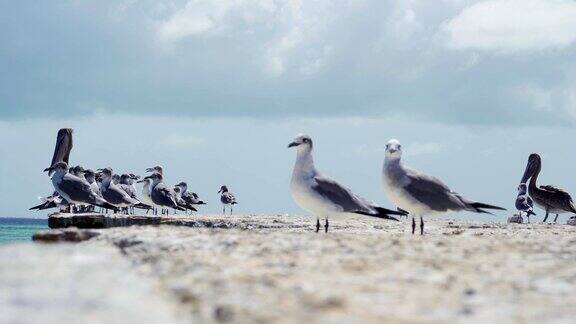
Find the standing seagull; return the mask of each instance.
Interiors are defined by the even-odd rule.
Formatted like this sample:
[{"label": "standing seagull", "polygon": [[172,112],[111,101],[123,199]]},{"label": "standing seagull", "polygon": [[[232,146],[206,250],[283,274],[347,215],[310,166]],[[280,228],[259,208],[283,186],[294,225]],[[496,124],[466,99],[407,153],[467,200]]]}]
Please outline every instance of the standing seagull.
[{"label": "standing seagull", "polygon": [[570,194],[563,190],[550,185],[537,186],[537,179],[540,173],[542,165],[541,158],[538,154],[534,153],[529,156],[528,163],[521,181],[523,183],[530,179],[528,190],[531,197],[539,208],[543,209],[546,213],[543,223],[544,221],[545,223],[550,213],[556,214],[554,221],[555,223],[560,213],[576,213],[576,209]]},{"label": "standing seagull", "polygon": [[144,180],[149,179],[151,180],[151,187],[150,185],[151,193],[151,199],[155,205],[159,206],[163,208],[171,208],[177,210],[185,211],[185,208],[181,207],[177,204],[175,195],[174,191],[167,187],[163,182],[163,176],[159,173],[156,172],[151,175],[144,178]]},{"label": "standing seagull", "polygon": [[53,173],[51,178],[54,188],[60,195],[63,198],[71,204],[89,204],[110,209],[117,210],[117,208],[104,200],[104,199],[93,192],[89,183],[86,181],[68,173],[68,166],[66,162],[57,162],[56,164],[44,170],[46,172]]},{"label": "standing seagull", "polygon": [[380,207],[356,195],[349,189],[343,186],[331,179],[322,175],[315,169],[312,153],[313,146],[312,139],[307,135],[301,135],[297,136],[288,146],[290,148],[297,147],[297,156],[293,172],[291,183],[291,192],[294,199],[299,206],[313,214],[317,217],[316,228],[317,233],[320,228],[320,217],[325,217],[325,232],[328,232],[329,223],[328,216],[350,213],[358,214],[392,220],[399,220],[389,215],[404,215],[405,213],[391,210]]},{"label": "standing seagull", "polygon": [[400,142],[392,138],[386,145],[386,150],[383,171],[383,178],[384,190],[389,199],[400,208],[409,212],[412,216],[412,234],[414,234],[416,225],[415,217],[420,216],[420,232],[422,236],[424,232],[424,226],[423,215],[438,214],[459,211],[466,211],[491,214],[483,209],[489,209],[506,210],[503,208],[469,200],[454,192],[440,180],[436,178],[406,167],[401,162],[402,151]]},{"label": "standing seagull", "polygon": [[227,186],[223,185],[217,193],[221,193],[221,199],[220,197],[221,202],[223,205],[223,214],[225,214],[225,210],[226,206],[230,206],[230,215],[232,215],[232,213],[233,205],[237,204],[236,199],[236,198],[233,193],[229,192]]},{"label": "standing seagull", "polygon": [[157,214],[157,210],[156,209],[157,207],[153,202],[150,195],[151,193],[151,179],[147,178],[145,178],[136,182],[141,183],[143,183],[142,192],[142,202],[153,207],[153,214]]},{"label": "standing seagull", "polygon": [[533,211],[533,201],[527,193],[527,186],[525,183],[521,183],[518,188],[518,193],[515,205],[516,208],[519,212],[520,217],[522,217],[522,212],[526,213],[527,218],[529,224],[530,222],[529,216],[533,215],[537,215]]},{"label": "standing seagull", "polygon": [[187,186],[186,182],[181,182],[175,185],[181,189],[181,193],[180,194],[182,198],[183,199],[187,202],[194,205],[200,205],[207,204],[203,201],[202,201],[196,193],[187,191]]},{"label": "standing seagull", "polygon": [[111,168],[106,168],[101,170],[102,172],[102,179],[101,192],[104,199],[114,206],[122,208],[126,208],[126,212],[128,212],[127,208],[132,206],[143,209],[147,209],[151,208],[150,206],[143,204],[137,199],[132,197],[127,193],[120,187],[113,182],[113,173]]}]

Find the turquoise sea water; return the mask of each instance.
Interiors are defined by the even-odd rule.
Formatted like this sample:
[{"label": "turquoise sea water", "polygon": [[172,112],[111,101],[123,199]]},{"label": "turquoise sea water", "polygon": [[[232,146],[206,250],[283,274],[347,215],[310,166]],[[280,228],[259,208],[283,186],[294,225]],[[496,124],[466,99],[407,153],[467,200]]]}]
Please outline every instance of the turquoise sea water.
[{"label": "turquoise sea water", "polygon": [[38,231],[48,228],[46,219],[15,218],[0,218],[0,245],[5,244],[30,241],[33,234]]}]

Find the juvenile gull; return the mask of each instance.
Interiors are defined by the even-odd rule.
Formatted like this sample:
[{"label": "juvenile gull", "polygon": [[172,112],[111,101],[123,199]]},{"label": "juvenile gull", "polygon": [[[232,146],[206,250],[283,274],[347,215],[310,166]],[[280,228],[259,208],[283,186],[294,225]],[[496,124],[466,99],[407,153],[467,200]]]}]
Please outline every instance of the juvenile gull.
[{"label": "juvenile gull", "polygon": [[153,207],[153,213],[157,215],[157,209],[156,211],[157,206],[153,202],[150,195],[151,189],[151,179],[147,178],[145,178],[136,182],[141,183],[143,183],[142,192],[142,202]]},{"label": "juvenile gull", "polygon": [[518,188],[518,193],[517,198],[515,204],[516,209],[519,211],[519,216],[522,217],[522,213],[526,213],[528,223],[530,223],[530,215],[537,215],[533,211],[533,201],[527,192],[527,186],[525,183],[521,183]]},{"label": "juvenile gull", "polygon": [[236,199],[236,198],[233,193],[229,192],[229,189],[224,184],[217,193],[221,193],[221,197],[220,198],[221,202],[223,205],[223,214],[225,214],[225,210],[226,206],[230,206],[230,215],[232,215],[232,213],[233,205],[237,204]]},{"label": "juvenile gull", "polygon": [[467,199],[452,190],[439,179],[409,168],[404,166],[401,162],[402,148],[399,141],[392,139],[386,145],[386,150],[383,171],[383,178],[384,190],[389,199],[400,208],[409,212],[412,216],[412,235],[416,228],[415,217],[420,216],[420,230],[421,236],[424,232],[424,225],[423,216],[434,214],[441,214],[449,212],[466,211],[491,214],[483,209],[490,209],[505,210],[504,208],[473,201]]},{"label": "juvenile gull", "polygon": [[51,178],[54,187],[58,194],[71,204],[90,204],[105,208],[116,210],[117,208],[106,201],[101,197],[95,194],[92,190],[90,184],[86,181],[69,173],[68,172],[68,166],[66,162],[57,162],[56,164],[43,171],[53,173]]},{"label": "juvenile gull", "polygon": [[356,195],[349,189],[343,186],[334,180],[323,175],[315,168],[312,154],[313,146],[312,139],[307,135],[298,135],[288,146],[289,148],[293,147],[297,147],[297,156],[292,176],[291,185],[291,192],[294,199],[299,206],[308,211],[317,217],[316,228],[317,233],[320,228],[320,217],[325,217],[325,232],[328,231],[329,223],[328,218],[332,216],[350,214],[358,214],[397,221],[397,219],[389,215],[404,215],[404,213],[383,208]]},{"label": "juvenile gull", "polygon": [[178,187],[180,187],[181,191],[180,196],[187,202],[194,205],[200,205],[207,204],[203,201],[202,201],[196,193],[187,191],[188,187],[186,182],[181,182],[175,185]]},{"label": "juvenile gull", "polygon": [[196,212],[197,210],[192,204],[182,198],[181,193],[181,188],[175,185],[172,189],[173,193],[174,191],[175,199],[178,205],[192,212]]},{"label": "juvenile gull", "polygon": [[531,197],[539,208],[547,212],[543,221],[545,223],[550,213],[556,214],[554,221],[555,223],[560,213],[576,213],[576,209],[573,202],[572,198],[569,193],[559,188],[549,185],[537,186],[537,179],[540,173],[542,166],[541,158],[538,154],[534,153],[529,156],[529,157],[525,172],[520,183],[524,183],[530,179],[528,189]]}]

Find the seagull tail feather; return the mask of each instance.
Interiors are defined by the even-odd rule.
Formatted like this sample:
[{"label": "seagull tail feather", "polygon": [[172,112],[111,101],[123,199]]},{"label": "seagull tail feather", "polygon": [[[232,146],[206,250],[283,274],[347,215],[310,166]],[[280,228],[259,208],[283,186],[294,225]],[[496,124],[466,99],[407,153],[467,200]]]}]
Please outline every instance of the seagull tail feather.
[{"label": "seagull tail feather", "polygon": [[479,213],[483,213],[493,215],[492,213],[484,210],[485,209],[503,210],[507,210],[504,208],[500,207],[483,203],[477,202],[473,202],[468,204],[472,211]]},{"label": "seagull tail feather", "polygon": [[133,207],[141,209],[152,209],[152,207],[148,205],[141,203],[137,203],[139,204],[135,204]]},{"label": "seagull tail feather", "polygon": [[100,204],[97,204],[97,206],[107,209],[110,209],[114,211],[118,211],[119,209],[119,208],[107,202],[104,202]]},{"label": "seagull tail feather", "polygon": [[406,215],[406,213],[398,211],[395,211],[380,207],[374,207],[375,212],[377,213],[372,213],[364,211],[353,211],[353,213],[379,218],[397,221],[400,221],[396,218],[389,215]]}]

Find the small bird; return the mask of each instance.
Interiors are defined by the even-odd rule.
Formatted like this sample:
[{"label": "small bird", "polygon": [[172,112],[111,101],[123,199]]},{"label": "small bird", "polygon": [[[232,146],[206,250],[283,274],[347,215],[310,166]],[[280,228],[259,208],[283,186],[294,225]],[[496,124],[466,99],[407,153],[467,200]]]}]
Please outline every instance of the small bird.
[{"label": "small bird", "polygon": [[29,208],[29,210],[42,210],[54,208],[60,207],[58,208],[62,209],[68,207],[68,202],[64,199],[55,191],[52,195],[45,197],[38,197],[41,202],[40,204],[33,207]]},{"label": "small bird", "polygon": [[233,193],[229,192],[229,189],[224,184],[217,193],[221,193],[221,197],[220,198],[221,202],[223,205],[223,214],[225,214],[226,205],[227,206],[229,206],[230,210],[230,215],[232,215],[232,213],[233,205],[237,205],[236,198]]},{"label": "small bird", "polygon": [[182,198],[181,193],[181,188],[177,186],[174,186],[172,189],[175,195],[175,197],[176,201],[179,206],[191,211],[192,212],[196,212],[197,210],[194,206]]},{"label": "small bird", "polygon": [[399,221],[390,215],[404,215],[405,213],[399,211],[395,211],[383,208],[355,194],[349,189],[332,179],[321,174],[315,167],[312,153],[313,147],[313,142],[310,136],[303,134],[299,134],[288,146],[288,148],[296,148],[297,155],[294,167],[290,186],[292,197],[299,206],[316,216],[316,232],[319,232],[320,226],[320,217],[325,217],[324,231],[328,233],[329,223],[328,218],[335,216],[356,214],[390,220]]},{"label": "small bird", "polygon": [[181,182],[175,185],[181,189],[181,191],[180,196],[187,202],[193,205],[202,205],[207,204],[203,201],[202,201],[196,193],[187,191],[187,183],[185,182]]},{"label": "small bird", "polygon": [[142,192],[142,202],[153,207],[153,214],[157,214],[157,205],[154,204],[151,198],[151,179],[147,178],[137,181],[137,183],[143,183]]},{"label": "small bird", "polygon": [[537,215],[533,211],[533,201],[530,197],[527,192],[528,191],[526,183],[521,183],[518,187],[518,193],[517,198],[515,204],[516,209],[519,211],[519,216],[522,217],[522,213],[526,213],[527,218],[529,224],[531,215]]}]

